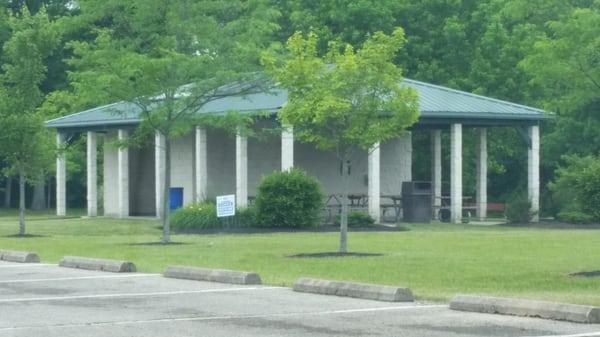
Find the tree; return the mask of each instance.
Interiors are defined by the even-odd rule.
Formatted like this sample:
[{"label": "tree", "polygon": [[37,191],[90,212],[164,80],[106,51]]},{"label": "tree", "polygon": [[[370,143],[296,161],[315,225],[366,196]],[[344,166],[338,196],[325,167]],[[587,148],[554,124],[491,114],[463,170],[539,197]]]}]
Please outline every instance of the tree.
[{"label": "tree", "polygon": [[531,83],[543,87],[548,107],[560,113],[569,113],[585,108],[600,101],[600,40],[597,33],[600,22],[600,3],[597,8],[575,9],[566,19],[558,21],[552,21],[548,23],[550,30],[549,34],[536,43],[533,51],[522,61],[521,66],[533,77]]},{"label": "tree", "polygon": [[341,46],[335,43],[331,43],[327,54],[323,57],[319,56],[317,51],[318,37],[312,32],[306,38],[300,33],[296,33],[287,41],[287,54],[280,58],[273,52],[264,54],[263,61],[267,70],[282,87],[288,90],[288,102],[279,112],[278,116],[283,125],[293,125],[295,136],[301,141],[313,143],[320,149],[333,151],[339,161],[343,192],[339,252],[347,253],[347,214],[348,174],[351,163],[359,150],[371,150],[382,142],[400,136],[406,128],[413,124],[418,119],[418,99],[415,91],[402,85],[402,71],[391,61],[405,43],[404,33],[401,28],[396,28],[390,36],[380,32],[376,32],[366,40],[360,49],[356,50],[349,45]]},{"label": "tree", "polygon": [[[132,103],[141,115],[143,120],[135,135],[139,140],[158,132],[165,137],[165,156],[166,166],[162,213],[162,243],[170,243],[169,214],[170,162],[170,149],[171,139],[187,132],[195,125],[202,124],[234,125],[243,129],[249,118],[236,114],[218,121],[212,116],[201,118],[197,112],[211,101],[230,96],[242,96],[262,88],[267,83],[258,78],[259,52],[269,41],[270,33],[278,27],[270,23],[270,18],[278,14],[269,9],[262,0],[224,2],[215,0],[193,1],[138,0],[125,3],[110,1],[103,5],[93,1],[81,2],[82,15],[90,22],[96,22],[97,36],[93,42],[80,41],[71,43],[75,57],[69,63],[77,70],[70,75],[77,93],[85,97],[93,96],[108,101],[120,100]],[[106,16],[120,18],[113,26],[103,27],[105,21],[97,18]],[[116,12],[112,11],[113,5],[124,9]],[[127,146],[133,143],[129,142],[119,146]]]},{"label": "tree", "polygon": [[2,73],[0,73],[0,99],[3,103],[0,107],[0,126],[3,131],[0,135],[0,154],[8,165],[5,171],[18,174],[19,178],[19,235],[25,235],[25,180],[35,181],[50,161],[52,151],[48,147],[48,134],[43,127],[43,117],[37,113],[37,109],[43,101],[44,95],[40,87],[46,76],[46,68],[44,61],[50,55],[60,39],[44,9],[33,15],[24,7],[21,12],[10,17],[9,23],[12,33],[10,38],[3,46],[5,64],[2,65]]}]

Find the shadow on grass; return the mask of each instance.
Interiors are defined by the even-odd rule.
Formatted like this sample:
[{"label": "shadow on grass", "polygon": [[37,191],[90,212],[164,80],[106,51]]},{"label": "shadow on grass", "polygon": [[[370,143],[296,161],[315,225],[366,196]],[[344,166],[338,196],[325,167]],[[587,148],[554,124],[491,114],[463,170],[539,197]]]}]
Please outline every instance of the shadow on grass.
[{"label": "shadow on grass", "polygon": [[498,226],[504,227],[521,228],[528,228],[551,229],[600,229],[600,224],[595,223],[587,224],[582,224],[570,223],[554,220],[543,220],[537,223],[529,223],[525,224],[521,223],[509,223],[499,224]]},{"label": "shadow on grass", "polygon": [[321,258],[342,257],[364,257],[383,256],[383,254],[377,253],[371,253],[349,252],[345,253],[337,252],[322,252],[318,253],[304,253],[292,255],[288,255],[287,257],[292,258]]},{"label": "shadow on grass", "polygon": [[150,242],[132,243],[128,243],[124,245],[133,246],[170,246],[187,245],[191,243],[177,242],[170,242],[166,243],[158,241],[159,242]]},{"label": "shadow on grass", "polygon": [[597,271],[583,271],[579,272],[569,273],[569,276],[578,277],[600,277],[600,270],[595,270]]},{"label": "shadow on grass", "polygon": [[[333,233],[341,231],[338,225],[322,225],[317,227],[299,228],[283,228],[279,227],[275,228],[263,227],[214,228],[208,229],[191,229],[181,230],[173,229],[173,233],[186,235],[187,234],[261,234],[284,233]],[[362,227],[350,227],[348,232],[396,232],[409,231],[410,229],[404,226],[388,225],[372,225],[374,226]]]},{"label": "shadow on grass", "polygon": [[6,235],[1,237],[8,238],[21,238],[25,239],[26,238],[36,238],[49,237],[48,235],[30,234],[26,234],[22,235],[18,234],[13,234],[9,235]]}]

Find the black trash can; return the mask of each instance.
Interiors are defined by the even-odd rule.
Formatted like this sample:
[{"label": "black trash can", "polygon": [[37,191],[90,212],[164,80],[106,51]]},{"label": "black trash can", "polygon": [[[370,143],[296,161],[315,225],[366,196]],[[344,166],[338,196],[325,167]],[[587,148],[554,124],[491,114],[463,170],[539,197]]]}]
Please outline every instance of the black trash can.
[{"label": "black trash can", "polygon": [[430,223],[432,211],[431,198],[431,182],[413,181],[402,183],[402,202],[404,221],[407,222]]}]

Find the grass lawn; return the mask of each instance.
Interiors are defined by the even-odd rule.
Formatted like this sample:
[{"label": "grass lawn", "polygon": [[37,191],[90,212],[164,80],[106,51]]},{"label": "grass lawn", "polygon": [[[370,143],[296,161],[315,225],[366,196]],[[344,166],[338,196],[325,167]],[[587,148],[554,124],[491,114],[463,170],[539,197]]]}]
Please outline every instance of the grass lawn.
[{"label": "grass lawn", "polygon": [[32,214],[28,223],[28,233],[41,236],[25,238],[8,237],[17,232],[18,224],[15,212],[0,211],[0,249],[34,250],[39,253],[43,262],[56,262],[64,255],[74,255],[132,260],[143,272],[161,272],[168,264],[178,264],[255,271],[261,274],[264,283],[276,285],[291,285],[297,277],[303,276],[409,286],[418,298],[430,300],[446,300],[456,293],[473,293],[555,300],[574,303],[600,305],[600,278],[577,278],[568,276],[568,272],[600,270],[600,229],[551,229],[437,224],[425,225],[408,225],[409,232],[362,232],[349,234],[350,251],[385,254],[383,256],[330,258],[289,258],[292,254],[336,251],[339,237],[336,233],[283,233],[261,234],[175,235],[171,239],[184,244],[164,246],[143,244],[158,241],[161,235],[157,222],[150,220],[85,219],[78,218],[61,219],[41,213]]}]

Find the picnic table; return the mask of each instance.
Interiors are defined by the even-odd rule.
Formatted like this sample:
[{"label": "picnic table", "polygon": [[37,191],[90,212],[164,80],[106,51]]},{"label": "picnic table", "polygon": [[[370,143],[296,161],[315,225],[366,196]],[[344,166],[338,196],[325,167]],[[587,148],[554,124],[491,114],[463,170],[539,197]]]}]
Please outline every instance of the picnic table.
[{"label": "picnic table", "polygon": [[[330,223],[333,221],[333,217],[341,212],[342,202],[341,203],[342,197],[340,194],[332,194],[328,196],[325,204],[326,218],[326,222]],[[383,211],[383,217],[385,218],[387,211],[391,209],[394,210],[394,221],[397,222],[400,217],[402,208],[401,197],[400,195],[381,195],[381,198],[390,199],[391,202],[387,203],[382,203],[380,206]],[[357,209],[364,210],[368,208],[368,195],[363,193],[351,193],[347,195],[348,203],[349,210],[355,210]]]},{"label": "picnic table", "polygon": [[380,197],[384,198],[389,199],[391,200],[391,204],[389,203],[383,203],[382,202],[381,207],[383,211],[383,218],[385,218],[386,214],[389,209],[393,209],[394,211],[394,222],[398,222],[402,214],[402,196],[400,195],[383,195]]}]

